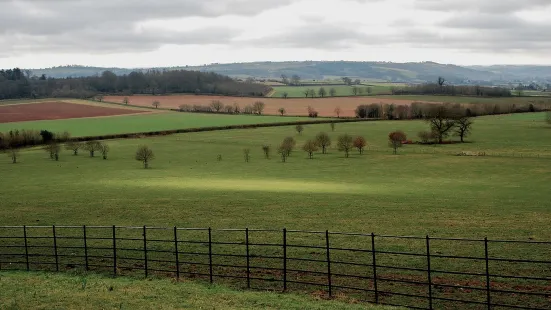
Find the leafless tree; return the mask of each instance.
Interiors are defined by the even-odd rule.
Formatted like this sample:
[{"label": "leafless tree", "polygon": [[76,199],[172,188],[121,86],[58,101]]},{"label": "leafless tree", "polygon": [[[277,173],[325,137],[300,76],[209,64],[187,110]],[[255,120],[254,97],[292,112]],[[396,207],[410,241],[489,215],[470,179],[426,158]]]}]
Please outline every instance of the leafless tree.
[{"label": "leafless tree", "polygon": [[282,145],[288,151],[287,156],[290,156],[292,152],[296,145],[296,140],[292,137],[286,137],[283,142]]},{"label": "leafless tree", "polygon": [[278,150],[278,154],[280,154],[282,161],[282,162],[286,162],[287,159],[291,151],[289,148],[291,148],[287,145],[283,144],[279,146]]},{"label": "leafless tree", "polygon": [[233,114],[234,112],[234,107],[231,105],[227,105],[224,107],[224,111],[228,114]]},{"label": "leafless tree", "polygon": [[155,100],[152,104],[156,109],[160,106],[160,102],[156,100],[156,102]]},{"label": "leafless tree", "polygon": [[256,101],[253,106],[253,111],[259,115],[261,115],[262,114],[265,107],[265,106],[264,102],[260,101]]},{"label": "leafless tree", "polygon": [[288,85],[289,83],[289,78],[284,74],[281,75],[282,82],[283,84]]},{"label": "leafless tree", "polygon": [[332,122],[331,124],[330,122],[330,126],[333,133],[335,130],[335,126],[336,126],[334,122]]},{"label": "leafless tree", "polygon": [[442,88],[444,85],[446,81],[445,78],[440,76],[439,78],[438,76],[438,85]]},{"label": "leafless tree", "polygon": [[264,155],[266,159],[270,159],[270,155],[271,147],[268,145],[263,145],[262,148]]},{"label": "leafless tree", "polygon": [[460,137],[462,143],[464,142],[464,138],[470,134],[471,132],[472,127],[473,123],[472,119],[469,117],[464,116],[457,119],[455,123],[456,125],[455,130],[455,134]]},{"label": "leafless tree", "polygon": [[316,96],[316,93],[314,89],[309,89],[308,92],[310,97],[313,98]]},{"label": "leafless tree", "polygon": [[104,160],[107,160],[107,156],[109,151],[110,151],[110,146],[105,143],[100,143],[100,151]]},{"label": "leafless tree", "polygon": [[403,146],[403,142],[408,139],[405,133],[401,131],[394,131],[396,132],[391,132],[389,135],[389,146],[393,148],[394,152],[394,156],[395,155],[397,154],[397,150],[398,148]]},{"label": "leafless tree", "polygon": [[44,150],[49,153],[50,157],[50,159],[55,159],[57,162],[59,159],[59,153],[61,149],[60,145],[55,141],[53,141],[44,146]]},{"label": "leafless tree", "polygon": [[19,157],[19,149],[15,147],[12,147],[6,150],[6,151],[8,155],[11,159],[13,164],[16,164]]},{"label": "leafless tree", "polygon": [[233,109],[235,114],[239,114],[241,111],[239,104],[235,103],[234,102]]},{"label": "leafless tree", "polygon": [[342,111],[340,107],[338,106],[337,106],[334,111],[338,118],[340,118],[340,115]]},{"label": "leafless tree", "polygon": [[301,78],[299,78],[301,77],[295,74],[291,78],[291,84],[295,85],[296,86],[300,85]]},{"label": "leafless tree", "polygon": [[102,102],[104,100],[104,96],[100,94],[95,97],[97,101]]},{"label": "leafless tree", "polygon": [[128,97],[124,97],[123,102],[125,105],[128,105],[129,101]]},{"label": "leafless tree", "polygon": [[318,91],[318,96],[324,98],[327,94],[327,92],[325,88],[324,87],[320,87],[320,89]]},{"label": "leafless tree", "polygon": [[149,167],[149,162],[155,158],[153,151],[147,146],[144,145],[139,147],[136,153],[135,158],[138,162],[139,161],[143,162],[145,170]]},{"label": "leafless tree", "polygon": [[283,92],[282,97],[285,99],[287,99],[289,95],[288,92]]},{"label": "leafless tree", "polygon": [[94,157],[96,151],[100,151],[101,147],[101,143],[100,143],[97,141],[86,141],[84,145],[84,149],[89,152],[90,156],[90,157]]},{"label": "leafless tree", "polygon": [[332,87],[333,88],[330,88],[329,92],[330,96],[334,97],[337,95],[337,91],[336,88]]},{"label": "leafless tree", "polygon": [[345,157],[348,158],[350,150],[352,149],[354,145],[353,142],[353,138],[347,134],[345,134],[338,137],[337,145],[339,151],[344,151],[345,153]]},{"label": "leafless tree", "polygon": [[315,140],[307,140],[303,146],[303,150],[308,153],[309,157],[309,159],[313,159],[313,153],[319,150]]},{"label": "leafless tree", "polygon": [[282,117],[283,116],[284,116],[286,112],[287,111],[283,108],[281,108],[278,110]]},{"label": "leafless tree", "polygon": [[361,156],[362,153],[363,155],[363,151],[367,144],[367,143],[364,137],[360,136],[359,136],[355,138],[353,144],[355,148],[357,148]]},{"label": "leafless tree", "polygon": [[353,88],[352,86],[352,92],[354,96],[357,96],[359,91],[358,87],[354,86]]},{"label": "leafless tree", "polygon": [[83,148],[83,143],[79,141],[70,141],[66,143],[66,149],[69,150],[73,151],[73,155],[76,156],[78,155],[78,151],[82,148]]},{"label": "leafless tree", "polygon": [[303,92],[306,98],[308,98],[308,97],[310,94],[310,89],[307,89],[303,90]]},{"label": "leafless tree", "polygon": [[303,125],[299,125],[301,124],[297,125],[296,126],[295,128],[297,132],[299,135],[302,135],[302,133],[304,129]]},{"label": "leafless tree", "polygon": [[223,104],[220,100],[213,100],[210,105],[210,106],[214,111],[218,113],[219,112],[223,109],[224,105]]},{"label": "leafless tree", "polygon": [[450,132],[456,125],[457,114],[456,114],[450,109],[443,105],[435,105],[430,108],[425,117],[425,119],[429,124],[432,132],[438,134],[438,143],[443,143],[443,138],[448,136]]},{"label": "leafless tree", "polygon": [[327,148],[331,146],[331,140],[328,134],[324,133],[325,132],[320,132],[316,137],[315,143],[316,141],[317,146],[322,148],[322,153],[325,154],[326,154],[326,152]]},{"label": "leafless tree", "polygon": [[243,150],[245,161],[246,162],[248,163],[250,160],[250,149],[248,148],[246,148]]}]

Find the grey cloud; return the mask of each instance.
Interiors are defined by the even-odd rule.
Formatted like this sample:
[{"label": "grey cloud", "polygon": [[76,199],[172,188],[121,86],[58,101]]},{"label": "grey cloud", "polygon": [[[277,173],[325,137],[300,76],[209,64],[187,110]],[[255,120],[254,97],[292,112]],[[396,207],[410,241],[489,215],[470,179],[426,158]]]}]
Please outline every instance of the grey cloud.
[{"label": "grey cloud", "polygon": [[468,11],[472,12],[476,11],[489,13],[493,14],[498,13],[509,13],[527,9],[539,8],[544,7],[551,6],[551,2],[547,0],[470,0],[416,0],[415,5],[418,9],[449,12],[460,11],[464,12]]}]

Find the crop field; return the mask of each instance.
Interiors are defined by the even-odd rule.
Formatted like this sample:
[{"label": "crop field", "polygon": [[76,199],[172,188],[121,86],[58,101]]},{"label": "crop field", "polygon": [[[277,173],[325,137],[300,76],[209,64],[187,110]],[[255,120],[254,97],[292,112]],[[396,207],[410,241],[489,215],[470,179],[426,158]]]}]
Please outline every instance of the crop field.
[{"label": "crop field", "polygon": [[[178,227],[248,228],[322,230],[416,236],[484,238],[504,240],[551,241],[551,195],[548,189],[551,178],[551,128],[545,122],[545,113],[477,117],[468,143],[436,146],[422,145],[406,145],[394,156],[387,144],[388,132],[401,129],[414,141],[418,132],[428,128],[423,121],[387,121],[337,124],[334,133],[328,124],[306,125],[303,134],[296,133],[294,126],[183,134],[150,138],[107,141],[111,149],[107,160],[89,157],[83,151],[78,157],[65,150],[59,161],[51,161],[47,153],[39,149],[22,150],[19,164],[12,164],[6,156],[0,163],[0,175],[11,181],[2,185],[2,207],[0,211],[0,225],[112,225]],[[327,154],[316,153],[312,160],[298,147],[283,164],[274,149],[284,138],[292,135],[300,146],[321,131],[328,132],[334,143]],[[543,246],[536,249],[515,248],[505,245],[492,245],[492,257],[526,257],[547,260],[551,250]],[[365,136],[369,146],[363,156],[354,151],[348,159],[335,146],[336,137],[345,133]],[[137,146],[148,144],[157,155],[149,170],[133,159]],[[484,254],[479,247],[456,248],[449,243],[436,244],[434,252],[478,256]],[[435,269],[454,268],[469,270],[476,264],[469,261],[450,266],[441,260],[433,262]],[[522,267],[521,271],[549,278],[549,270],[539,265],[533,269]],[[388,251],[405,251],[415,246],[413,241],[406,240],[392,246]],[[417,259],[387,259],[380,264],[406,266]],[[514,272],[510,264],[492,262],[493,272]],[[366,246],[355,239],[341,239],[339,246],[355,248]],[[470,280],[458,276],[447,279],[455,284],[476,285]],[[271,159],[265,159],[261,147],[266,144],[272,145]],[[255,241],[261,243],[274,242],[268,236],[257,235]],[[456,156],[459,152],[485,153],[485,156]],[[251,162],[244,162],[243,149],[250,149]],[[357,270],[350,268],[336,270],[342,272]],[[512,289],[516,283],[507,285],[503,289]],[[319,251],[302,253],[316,256]],[[420,280],[406,272],[413,280]],[[530,282],[519,282],[528,287]]]},{"label": "crop field", "polygon": [[63,102],[44,102],[4,105],[0,106],[0,123],[6,123],[27,121],[46,120],[71,119],[79,118],[98,117],[126,115],[150,112],[146,110],[126,107],[122,108],[114,108],[116,107],[101,104],[95,105],[79,103]]},{"label": "crop field", "polygon": [[[274,98],[284,98],[283,94],[287,93],[289,98],[306,98],[305,91],[312,89],[316,92],[315,97],[319,97],[318,90],[319,92],[320,87],[324,87],[327,92],[326,96],[330,96],[329,92],[331,88],[335,88],[337,97],[354,96],[353,89],[354,86],[340,85],[333,86],[329,85],[320,85],[318,86],[277,86],[273,87],[275,91],[271,97]],[[361,89],[361,92],[357,95],[376,95],[390,94],[390,87],[392,86],[374,84],[364,85],[356,85],[357,88]],[[371,92],[372,93],[368,94],[366,90],[367,88],[371,88]]]},{"label": "crop field", "polygon": [[[319,113],[319,116],[326,117],[335,117],[335,107],[341,107],[341,116],[346,117],[354,117],[357,106],[362,104],[381,103],[391,103],[405,105],[411,104],[414,100],[401,100],[396,98],[362,97],[361,96],[353,97],[305,98],[291,98],[287,99],[279,98],[262,98],[240,97],[208,96],[181,95],[165,96],[147,96],[137,95],[128,97],[130,105],[146,107],[151,107],[154,101],[160,101],[160,108],[178,109],[180,105],[186,105],[191,106],[195,105],[208,106],[215,100],[219,100],[225,105],[232,105],[236,104],[243,108],[248,105],[252,105],[257,101],[261,101],[265,103],[265,109],[263,113],[267,115],[280,115],[279,109],[284,107],[286,115],[299,116],[308,116],[308,107],[311,107]],[[122,103],[125,97],[121,96],[105,96],[105,102]]]}]

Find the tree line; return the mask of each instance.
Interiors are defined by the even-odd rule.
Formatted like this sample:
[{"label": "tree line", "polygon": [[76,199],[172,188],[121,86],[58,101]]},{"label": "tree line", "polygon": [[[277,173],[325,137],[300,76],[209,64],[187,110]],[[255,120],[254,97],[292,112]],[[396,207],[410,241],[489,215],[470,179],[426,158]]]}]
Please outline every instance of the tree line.
[{"label": "tree line", "polygon": [[500,87],[491,87],[475,85],[474,86],[466,85],[446,85],[446,80],[440,76],[437,83],[429,83],[417,85],[412,85],[401,87],[392,87],[390,92],[394,95],[436,95],[459,96],[491,97],[512,97],[511,89]]},{"label": "tree line", "polygon": [[98,94],[121,94],[125,95],[140,94],[149,94],[153,95],[177,93],[214,94],[234,96],[263,96],[272,90],[269,86],[255,83],[239,82],[229,77],[214,73],[206,73],[197,71],[175,70],[157,71],[159,70],[137,71],[119,76],[110,71],[105,71],[100,75],[87,77],[57,78],[31,76],[30,72],[16,68],[7,70],[0,70],[0,99],[41,98],[53,97],[76,98],[90,98]]}]

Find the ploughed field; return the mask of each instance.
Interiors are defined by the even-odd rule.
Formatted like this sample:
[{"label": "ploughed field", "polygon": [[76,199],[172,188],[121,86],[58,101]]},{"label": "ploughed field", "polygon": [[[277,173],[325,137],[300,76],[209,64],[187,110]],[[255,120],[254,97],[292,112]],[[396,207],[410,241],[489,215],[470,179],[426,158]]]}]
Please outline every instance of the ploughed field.
[{"label": "ploughed field", "polygon": [[43,102],[19,104],[0,105],[0,123],[8,123],[28,121],[47,120],[55,120],[76,118],[99,117],[125,115],[143,113],[148,112],[143,110],[124,108],[118,108],[106,106],[96,106],[89,104],[79,104],[59,101],[57,102]]},{"label": "ploughed field", "polygon": [[[147,107],[151,107],[154,101],[160,101],[160,108],[171,109],[178,109],[182,105],[188,105],[192,107],[193,105],[208,106],[215,100],[219,100],[225,105],[231,105],[238,104],[242,110],[248,105],[252,105],[257,101],[261,101],[265,103],[264,114],[275,115],[280,115],[279,109],[284,108],[287,115],[300,116],[308,116],[308,107],[312,107],[320,116],[327,117],[336,117],[335,108],[340,107],[341,111],[340,116],[347,117],[354,117],[356,109],[358,105],[375,103],[409,105],[416,100],[406,100],[369,97],[353,97],[309,98],[291,98],[287,99],[277,98],[226,97],[224,96],[206,96],[184,95],[157,96],[137,95],[127,97],[130,105]],[[103,99],[107,102],[123,103],[125,96],[107,96]]]}]

